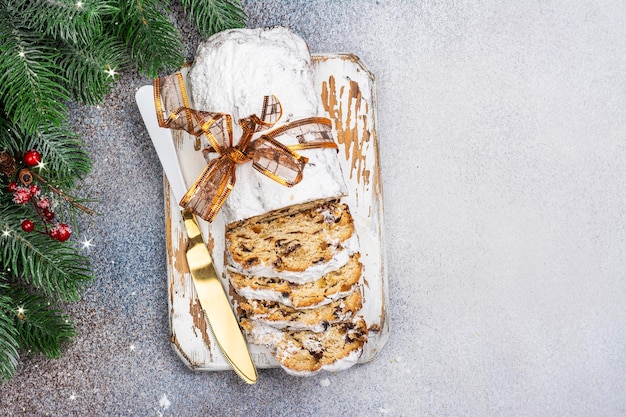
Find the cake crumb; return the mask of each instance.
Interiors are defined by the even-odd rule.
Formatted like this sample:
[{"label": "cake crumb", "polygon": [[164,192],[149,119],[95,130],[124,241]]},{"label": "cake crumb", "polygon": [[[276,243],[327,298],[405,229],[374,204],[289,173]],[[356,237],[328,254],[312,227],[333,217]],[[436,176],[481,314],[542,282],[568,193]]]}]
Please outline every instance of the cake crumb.
[{"label": "cake crumb", "polygon": [[323,378],[325,379],[320,380],[320,386],[325,387],[331,386],[330,385],[330,380],[327,378]]}]

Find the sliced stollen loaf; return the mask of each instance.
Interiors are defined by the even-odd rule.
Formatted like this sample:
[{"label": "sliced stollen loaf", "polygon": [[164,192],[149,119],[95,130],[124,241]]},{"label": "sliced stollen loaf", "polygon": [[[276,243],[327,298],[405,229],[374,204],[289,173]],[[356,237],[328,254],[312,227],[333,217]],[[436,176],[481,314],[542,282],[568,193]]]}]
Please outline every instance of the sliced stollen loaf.
[{"label": "sliced stollen loaf", "polygon": [[[307,160],[301,181],[289,188],[261,174],[249,162],[236,165],[236,183],[221,209],[225,225],[225,274],[231,283],[240,321],[249,342],[268,346],[279,364],[288,372],[295,375],[310,375],[323,369],[335,371],[345,369],[357,363],[367,339],[367,325],[359,313],[362,305],[360,249],[353,218],[347,205],[341,202],[347,190],[335,148],[306,148],[298,150]],[[265,96],[275,95],[283,108],[282,117],[272,129],[279,129],[287,123],[324,114],[314,88],[310,53],[305,42],[286,28],[268,29],[233,29],[216,34],[200,45],[188,77],[193,108],[228,113],[236,120],[260,113]],[[280,143],[286,146],[306,144],[306,135],[290,132],[280,136]],[[216,157],[204,138],[204,156],[209,161]],[[237,139],[242,131],[235,123],[232,134]],[[266,132],[256,132],[253,140],[262,135]]]}]

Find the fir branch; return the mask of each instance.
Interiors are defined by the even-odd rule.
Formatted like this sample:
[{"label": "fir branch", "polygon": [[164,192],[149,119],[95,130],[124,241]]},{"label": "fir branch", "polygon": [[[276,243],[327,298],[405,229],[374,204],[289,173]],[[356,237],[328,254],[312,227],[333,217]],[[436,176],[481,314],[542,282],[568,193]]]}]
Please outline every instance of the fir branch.
[{"label": "fir branch", "polygon": [[18,351],[19,347],[18,337],[19,337],[14,321],[11,316],[12,300],[7,294],[9,286],[6,282],[6,273],[0,269],[0,376],[7,381],[16,373],[19,355]]},{"label": "fir branch", "polygon": [[[87,103],[99,103],[109,91],[119,68],[130,63],[143,74],[154,77],[160,72],[177,70],[184,62],[182,36],[169,19],[169,0],[0,0],[0,150],[11,154],[11,165],[3,164],[7,176],[0,174],[0,187],[16,177],[11,173],[24,152],[36,148],[41,154],[45,168],[30,168],[32,174],[50,188],[70,189],[91,170],[91,161],[82,144],[67,124],[67,103],[71,98]],[[19,224],[32,214],[27,207],[13,203],[11,193],[0,189],[0,377],[8,380],[16,371],[20,345],[56,358],[60,353],[60,346],[75,334],[65,316],[57,309],[50,306],[50,302],[77,300],[82,284],[93,279],[89,259],[77,252],[73,243],[53,240],[44,233],[24,232]],[[246,17],[239,0],[181,0],[183,8],[205,37],[225,29],[244,26]],[[126,57],[122,52],[122,46],[130,52]]]},{"label": "fir branch", "polygon": [[208,37],[220,31],[228,29],[245,27],[247,16],[243,9],[240,1],[236,0],[181,0],[184,11],[189,14],[190,19],[194,22],[203,36]]},{"label": "fir branch", "polygon": [[0,255],[4,268],[10,268],[14,274],[18,274],[22,281],[35,287],[45,296],[66,301],[74,301],[78,299],[80,289],[84,283],[93,279],[90,267],[89,259],[77,253],[70,243],[52,240],[45,234],[22,232],[20,225],[22,219],[28,218],[29,214],[25,207],[10,203],[10,196],[5,194],[0,197]]},{"label": "fir branch", "polygon": [[152,0],[122,0],[121,10],[118,19],[118,34],[124,41],[129,49],[131,61],[135,64],[135,68],[146,75],[152,77],[156,77],[160,71],[172,71],[179,68],[184,63],[182,36],[165,14],[165,10],[169,7],[169,0],[158,1]]},{"label": "fir branch", "polygon": [[69,93],[63,85],[64,81],[55,62],[58,56],[55,45],[41,34],[24,25],[18,11],[5,0],[0,2],[0,18],[2,22],[0,26],[0,105],[15,124],[20,125],[25,131],[34,132],[42,125],[59,125],[66,119],[67,108],[64,102],[69,99]]},{"label": "fir branch", "polygon": [[103,20],[119,11],[116,0],[40,0],[36,1],[28,0],[12,0],[12,6],[33,30],[51,38],[60,39],[74,43],[86,43],[95,35],[103,34]]},{"label": "fir branch", "polygon": [[19,284],[9,286],[7,294],[11,301],[11,312],[14,312],[13,317],[14,326],[17,331],[19,343],[22,349],[38,352],[50,358],[58,358],[61,354],[61,347],[75,336],[75,332],[69,319],[62,311],[49,305],[49,300],[26,287]]},{"label": "fir branch", "polygon": [[[41,151],[45,168],[38,169],[39,174],[46,175],[48,182],[54,182],[59,186],[69,188],[73,186],[76,179],[81,179],[91,171],[91,160],[78,135],[71,131],[69,126],[62,126],[58,128],[52,127],[47,131],[41,131],[27,139],[22,144],[26,144],[25,149],[36,148]],[[29,140],[32,140],[32,146],[29,146]]]},{"label": "fir branch", "polygon": [[102,102],[111,89],[121,67],[127,62],[125,45],[118,39],[110,36],[99,35],[85,42],[72,42],[64,43],[59,46],[61,54],[57,62],[63,72],[66,82],[65,87],[72,92],[73,97],[87,104],[94,104]]}]

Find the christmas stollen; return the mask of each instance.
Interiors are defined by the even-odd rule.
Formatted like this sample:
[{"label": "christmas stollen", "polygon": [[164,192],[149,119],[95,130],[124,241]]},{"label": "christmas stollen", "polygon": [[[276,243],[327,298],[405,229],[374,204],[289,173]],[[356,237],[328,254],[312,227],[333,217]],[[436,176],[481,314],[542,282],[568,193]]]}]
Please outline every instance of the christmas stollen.
[{"label": "christmas stollen", "polygon": [[[361,363],[373,360],[389,336],[388,301],[382,222],[382,191],[380,179],[375,110],[376,106],[374,77],[356,56],[349,54],[324,54],[311,57],[315,90],[311,100],[319,102],[320,113],[290,111],[288,103],[292,88],[276,95],[280,118],[266,119],[260,102],[230,110],[225,106],[216,111],[206,108],[205,112],[230,114],[235,145],[248,125],[238,125],[237,117],[257,122],[250,115],[258,115],[262,127],[254,131],[255,139],[286,124],[322,114],[332,122],[332,135],[339,148],[296,149],[307,160],[300,183],[290,188],[251,168],[252,162],[237,163],[236,170],[237,181],[212,223],[200,222],[203,235],[213,255],[216,267],[232,297],[234,305],[246,330],[252,356],[258,368],[271,368],[281,365],[289,372],[306,375],[324,369],[344,369],[357,361]],[[187,366],[194,370],[213,371],[231,369],[221,356],[196,301],[190,276],[181,255],[184,251],[184,229],[181,224],[179,201],[172,199],[165,181],[166,230],[168,259],[170,340],[173,348]],[[322,253],[331,253],[331,263],[304,272],[295,258],[309,243],[307,238],[304,245],[291,239],[274,239],[277,244],[273,255],[267,246],[261,252],[285,265],[267,277],[256,273],[264,268],[257,264],[247,271],[232,261],[236,257],[250,261],[254,258],[226,251],[225,233],[246,231],[243,238],[233,242],[250,244],[261,224],[269,224],[273,218],[293,216],[301,219],[288,222],[306,222],[316,219],[330,222],[346,215],[352,222],[340,221],[335,235],[342,237],[324,243]],[[291,369],[296,361],[284,361],[285,343],[306,336],[307,344],[331,332],[338,334],[331,325],[349,322],[363,318],[367,332],[348,344],[351,353],[339,360],[343,346],[330,347],[322,362],[319,352],[312,356],[316,364],[305,361],[310,369]],[[210,160],[238,157],[234,151],[226,151],[227,157],[215,151],[197,123],[182,130],[171,130],[185,183],[191,190]],[[162,78],[160,104],[162,121],[168,121],[174,109],[182,108],[181,113],[172,117],[172,123],[186,121],[187,109],[198,108],[191,95],[193,88],[187,76],[195,67],[185,66],[176,77]],[[337,178],[337,187],[320,188],[310,200],[305,193],[295,193],[313,168],[321,164],[314,159],[321,153],[339,159],[339,167],[328,168],[326,174]],[[242,199],[236,204],[227,204],[238,191],[253,190],[245,176],[286,193],[280,196],[271,191],[248,200]],[[278,338],[264,339],[258,337],[260,330],[269,328],[275,336],[281,334],[286,338],[279,349]],[[206,79],[205,84],[217,78],[226,90],[237,89],[220,73]],[[309,66],[306,45],[297,37],[291,44],[305,51],[303,61]],[[261,103],[278,88],[273,87],[259,93]],[[181,82],[186,89],[187,101],[179,94],[167,94],[180,88]],[[313,221],[305,229],[312,233],[320,226]],[[283,136],[276,138],[287,143],[301,142]],[[342,242],[353,227],[357,233]],[[272,31],[258,30],[271,38]],[[225,42],[227,48],[240,49]],[[258,65],[250,59],[246,65]],[[290,74],[295,79],[302,77],[298,74]]]},{"label": "christmas stollen", "polygon": [[[259,175],[251,164],[239,164],[236,171],[237,181],[220,208],[225,221],[225,269],[239,300],[238,310],[243,328],[251,342],[270,346],[278,363],[288,372],[297,375],[310,375],[324,369],[336,371],[350,367],[358,360],[367,339],[367,324],[357,313],[361,305],[360,290],[361,269],[358,239],[349,207],[339,201],[347,192],[335,149],[328,147],[300,151],[306,159],[302,177],[297,184],[287,187],[269,176]],[[259,104],[273,94],[280,103],[281,118],[268,131],[304,119],[318,117],[321,108],[314,89],[309,50],[303,40],[285,28],[239,29],[219,33],[200,45],[188,76],[192,107],[229,114],[236,120],[258,113]],[[200,143],[209,163],[219,156],[211,139],[203,135]],[[279,136],[284,146],[296,146],[306,140],[305,134],[288,134]],[[233,125],[233,137],[245,136],[246,124]],[[310,301],[301,303],[284,301],[297,299]],[[249,281],[255,282],[258,288],[252,291]],[[283,297],[278,300],[272,295],[277,293]],[[258,336],[271,333],[272,337]]]}]

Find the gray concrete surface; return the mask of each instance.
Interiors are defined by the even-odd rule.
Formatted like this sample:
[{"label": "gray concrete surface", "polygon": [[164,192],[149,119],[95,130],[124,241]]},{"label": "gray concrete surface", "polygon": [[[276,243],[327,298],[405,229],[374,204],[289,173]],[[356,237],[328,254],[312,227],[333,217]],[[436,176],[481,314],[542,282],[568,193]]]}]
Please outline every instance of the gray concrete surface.
[{"label": "gray concrete surface", "polygon": [[[94,157],[94,171],[87,181],[97,199],[101,216],[84,222],[83,233],[96,245],[90,251],[98,279],[86,289],[82,301],[67,307],[80,332],[59,361],[25,358],[15,379],[0,387],[0,416],[618,416],[626,414],[626,91],[626,9],[621,1],[355,1],[246,1],[251,26],[286,25],[305,38],[314,52],[353,52],[361,57],[378,78],[378,122],[384,186],[392,336],[375,362],[340,373],[295,379],[278,370],[262,371],[257,386],[243,385],[232,372],[194,373],[183,366],[170,347],[168,337],[161,172],[132,99],[136,88],[151,81],[126,72],[104,106],[75,108],[73,116]],[[179,18],[185,29],[190,57],[199,37]]]}]

